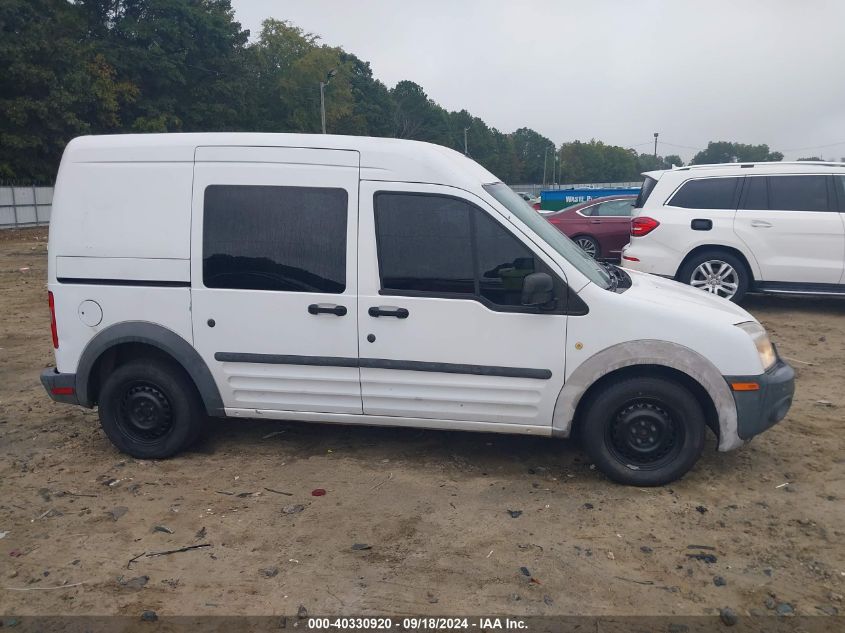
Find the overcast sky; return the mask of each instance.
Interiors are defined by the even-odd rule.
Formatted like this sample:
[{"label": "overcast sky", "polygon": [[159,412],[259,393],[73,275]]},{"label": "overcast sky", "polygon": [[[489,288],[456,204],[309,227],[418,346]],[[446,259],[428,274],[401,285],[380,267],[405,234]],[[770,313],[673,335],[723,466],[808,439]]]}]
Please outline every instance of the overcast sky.
[{"label": "overcast sky", "polygon": [[451,111],[464,108],[505,133],[527,125],[557,142],[595,139],[647,152],[652,145],[654,132],[660,132],[659,154],[677,153],[687,160],[711,139],[766,144],[790,158],[815,155],[838,160],[845,155],[845,0],[393,0],[232,0],[238,20],[256,36],[265,17],[285,19],[370,62],[375,76],[390,87],[407,78],[421,85],[432,99]]}]

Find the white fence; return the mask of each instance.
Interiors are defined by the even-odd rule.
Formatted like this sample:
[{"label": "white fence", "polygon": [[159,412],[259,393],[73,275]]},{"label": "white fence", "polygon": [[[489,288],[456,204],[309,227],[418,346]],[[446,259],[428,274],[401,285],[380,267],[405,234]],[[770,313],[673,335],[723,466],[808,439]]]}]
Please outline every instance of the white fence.
[{"label": "white fence", "polygon": [[0,229],[44,225],[49,224],[53,195],[53,187],[29,186],[9,186],[0,188]]},{"label": "white fence", "polygon": [[630,182],[582,183],[566,183],[562,184],[556,183],[552,184],[548,182],[545,186],[541,184],[518,184],[508,185],[515,191],[528,193],[532,195],[539,196],[541,190],[548,190],[594,188],[629,188],[640,187],[643,181],[633,181]]}]

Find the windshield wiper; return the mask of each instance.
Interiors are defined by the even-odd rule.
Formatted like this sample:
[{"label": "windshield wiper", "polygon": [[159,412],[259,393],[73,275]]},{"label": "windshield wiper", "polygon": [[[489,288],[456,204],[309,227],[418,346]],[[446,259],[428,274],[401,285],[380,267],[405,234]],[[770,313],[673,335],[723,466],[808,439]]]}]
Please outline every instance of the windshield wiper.
[{"label": "windshield wiper", "polygon": [[608,274],[610,279],[609,281],[610,285],[608,290],[616,292],[619,284],[620,278],[618,274],[614,269],[610,263],[598,261],[597,262]]}]

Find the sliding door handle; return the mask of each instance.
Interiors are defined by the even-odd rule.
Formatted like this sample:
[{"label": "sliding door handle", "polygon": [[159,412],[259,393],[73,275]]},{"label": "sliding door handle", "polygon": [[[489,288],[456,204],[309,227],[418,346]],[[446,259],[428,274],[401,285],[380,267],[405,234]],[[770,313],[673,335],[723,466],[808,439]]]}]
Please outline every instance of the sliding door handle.
[{"label": "sliding door handle", "polygon": [[409,312],[406,308],[387,306],[378,306],[380,307],[373,306],[368,309],[368,314],[372,317],[377,317],[386,316],[404,319],[409,316]]},{"label": "sliding door handle", "polygon": [[750,223],[751,226],[757,228],[770,228],[774,225],[766,221],[760,220],[752,220]]},{"label": "sliding door handle", "polygon": [[345,306],[332,304],[310,304],[308,307],[308,312],[313,315],[323,314],[321,313],[329,314],[333,314],[340,317],[347,314],[347,309]]}]

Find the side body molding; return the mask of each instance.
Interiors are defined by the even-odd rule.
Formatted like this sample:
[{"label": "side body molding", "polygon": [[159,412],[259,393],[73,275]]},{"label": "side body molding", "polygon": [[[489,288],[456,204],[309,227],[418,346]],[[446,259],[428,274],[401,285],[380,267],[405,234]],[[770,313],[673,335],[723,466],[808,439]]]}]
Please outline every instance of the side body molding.
[{"label": "side body molding", "polygon": [[139,321],[127,321],[106,328],[91,339],[83,351],[77,367],[76,378],[76,391],[80,404],[87,407],[93,407],[93,402],[88,393],[89,376],[97,359],[110,348],[123,343],[143,343],[157,348],[174,358],[187,372],[197,387],[209,416],[225,416],[224,408],[221,396],[208,367],[194,347],[183,338],[167,328],[149,322]]},{"label": "side body molding", "polygon": [[618,369],[638,365],[658,365],[681,371],[695,380],[703,387],[713,400],[718,416],[720,430],[719,451],[731,450],[744,444],[737,434],[737,413],[734,398],[724,377],[710,361],[696,351],[678,344],[659,340],[641,340],[621,343],[605,349],[586,360],[568,378],[557,399],[552,420],[552,432],[554,436],[569,437],[576,409],[585,392],[600,378]]}]

